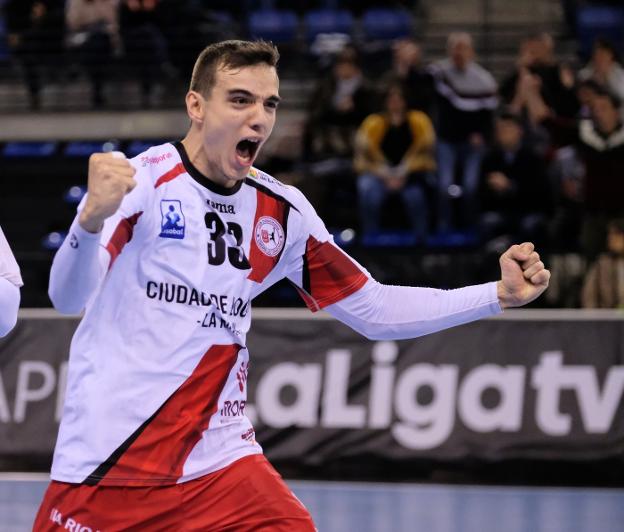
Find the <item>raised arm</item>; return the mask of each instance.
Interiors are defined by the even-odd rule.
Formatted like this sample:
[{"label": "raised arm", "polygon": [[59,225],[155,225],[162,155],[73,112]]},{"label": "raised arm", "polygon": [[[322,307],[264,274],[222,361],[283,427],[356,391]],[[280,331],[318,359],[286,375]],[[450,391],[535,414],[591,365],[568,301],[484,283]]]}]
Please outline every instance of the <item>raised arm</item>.
[{"label": "raised arm", "polygon": [[497,288],[496,283],[472,286],[451,290],[442,290],[430,288],[385,285],[371,279],[361,289],[342,300],[325,308],[327,312],[367,338],[376,340],[385,339],[407,339],[421,336],[499,313],[501,309],[497,296]]},{"label": "raised arm", "polygon": [[136,185],[134,178],[135,170],[122,154],[116,152],[111,154],[93,154],[89,160],[88,191],[86,199],[79,209],[78,215],[71,226],[69,234],[55,256],[50,273],[49,295],[54,307],[62,313],[72,314],[81,312],[105,275],[110,262],[110,256],[102,244],[103,240],[110,231],[103,230],[106,225],[114,225],[114,220],[125,197]]},{"label": "raised arm", "polygon": [[538,297],[548,286],[550,275],[530,242],[510,247],[500,258],[501,280],[481,285],[469,286],[453,290],[442,290],[429,288],[383,285],[371,279],[360,289],[337,303],[327,306],[325,310],[338,319],[370,339],[404,339],[417,337],[496,314],[505,308],[525,305]]},{"label": "raised arm", "polygon": [[499,281],[451,290],[416,287],[384,285],[374,280],[369,272],[337,246],[313,208],[296,188],[291,190],[298,192],[297,211],[300,220],[298,242],[291,247],[286,263],[287,278],[295,285],[306,304],[313,311],[323,309],[361,334],[372,339],[403,339],[412,338],[500,313],[504,308],[522,306],[534,300],[547,288],[550,276],[532,243],[511,246],[500,258],[501,277]]}]

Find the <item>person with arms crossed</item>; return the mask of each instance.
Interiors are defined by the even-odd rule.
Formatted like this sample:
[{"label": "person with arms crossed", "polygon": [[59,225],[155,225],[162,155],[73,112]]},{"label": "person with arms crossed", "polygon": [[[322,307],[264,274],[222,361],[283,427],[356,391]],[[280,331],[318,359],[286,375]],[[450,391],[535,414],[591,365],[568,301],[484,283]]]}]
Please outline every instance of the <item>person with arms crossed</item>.
[{"label": "person with arms crossed", "polygon": [[89,161],[88,193],[52,266],[49,293],[56,308],[65,314],[86,311],[72,341],[64,409],[48,488],[34,525],[35,531],[60,530],[69,522],[96,530],[227,530],[314,531],[311,516],[264,457],[244,410],[249,355],[244,341],[251,322],[251,300],[283,277],[290,279],[312,311],[323,309],[369,338],[411,338],[501,312],[502,308],[526,304],[546,289],[550,275],[530,243],[512,247],[501,257],[502,281],[450,291],[382,285],[333,243],[331,236],[302,193],[251,166],[274,126],[278,102],[277,49],[267,42],[226,41],[208,46],[197,59],[185,103],[191,126],[183,141],[153,147],[129,161],[118,154],[94,154]]},{"label": "person with arms crossed", "polygon": [[6,336],[14,327],[16,323],[20,301],[20,288],[23,284],[19,268],[4,234],[0,227],[0,337]]}]

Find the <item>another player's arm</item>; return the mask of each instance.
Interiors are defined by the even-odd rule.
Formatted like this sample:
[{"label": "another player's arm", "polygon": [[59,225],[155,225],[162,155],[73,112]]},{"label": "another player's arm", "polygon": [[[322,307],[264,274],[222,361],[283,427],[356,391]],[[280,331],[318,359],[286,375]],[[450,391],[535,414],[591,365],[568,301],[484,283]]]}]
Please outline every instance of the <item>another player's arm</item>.
[{"label": "another player's arm", "polygon": [[135,170],[121,154],[93,154],[89,160],[88,189],[86,200],[72,226],[68,237],[59,249],[54,259],[50,275],[49,296],[55,308],[63,313],[71,314],[81,312],[106,273],[110,259],[108,253],[100,246],[101,234],[105,221],[116,213],[120,207],[124,198],[136,185],[134,178]]},{"label": "another player's arm", "polygon": [[16,324],[20,301],[20,288],[23,284],[19,268],[14,256],[1,228],[0,229],[0,337],[4,336],[10,332]]},{"label": "another player's arm", "polygon": [[10,332],[16,324],[18,311],[20,302],[20,292],[19,287],[14,284],[6,278],[0,276],[0,337],[4,336]]}]

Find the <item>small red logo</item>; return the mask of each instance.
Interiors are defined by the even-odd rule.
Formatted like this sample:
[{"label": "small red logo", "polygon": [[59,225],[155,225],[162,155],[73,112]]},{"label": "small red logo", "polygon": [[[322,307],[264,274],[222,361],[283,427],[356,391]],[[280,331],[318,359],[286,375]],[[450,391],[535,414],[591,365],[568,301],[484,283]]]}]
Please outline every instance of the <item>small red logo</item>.
[{"label": "small red logo", "polygon": [[253,428],[250,428],[245,432],[241,435],[241,439],[246,440],[253,443],[255,442],[255,432]]},{"label": "small red logo", "polygon": [[167,153],[151,157],[147,156],[142,156],[140,159],[143,167],[154,164],[158,164],[164,161],[173,157],[173,155],[171,152],[167,152]]},{"label": "small red logo", "polygon": [[242,362],[241,367],[237,373],[237,379],[239,384],[239,388],[241,392],[243,392],[248,376],[249,362]]}]

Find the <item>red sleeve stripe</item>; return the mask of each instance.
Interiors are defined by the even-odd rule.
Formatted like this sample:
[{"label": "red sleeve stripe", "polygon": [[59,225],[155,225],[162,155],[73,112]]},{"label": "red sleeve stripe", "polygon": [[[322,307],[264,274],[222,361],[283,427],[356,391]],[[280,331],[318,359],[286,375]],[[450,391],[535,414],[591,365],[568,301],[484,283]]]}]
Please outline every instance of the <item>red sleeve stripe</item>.
[{"label": "red sleeve stripe", "polygon": [[184,166],[182,162],[180,162],[170,170],[165,173],[158,178],[153,188],[157,188],[163,184],[174,179],[186,171]]},{"label": "red sleeve stripe", "polygon": [[302,287],[299,292],[307,306],[314,312],[339,301],[357,291],[367,282],[368,278],[364,272],[346,255],[331,242],[321,242],[310,236],[306,244],[306,250],[303,258]]},{"label": "red sleeve stripe", "polygon": [[126,244],[132,239],[134,227],[142,213],[142,211],[122,220],[118,224],[109,241],[106,248],[111,257],[109,268],[110,269],[118,256],[121,252]]}]

